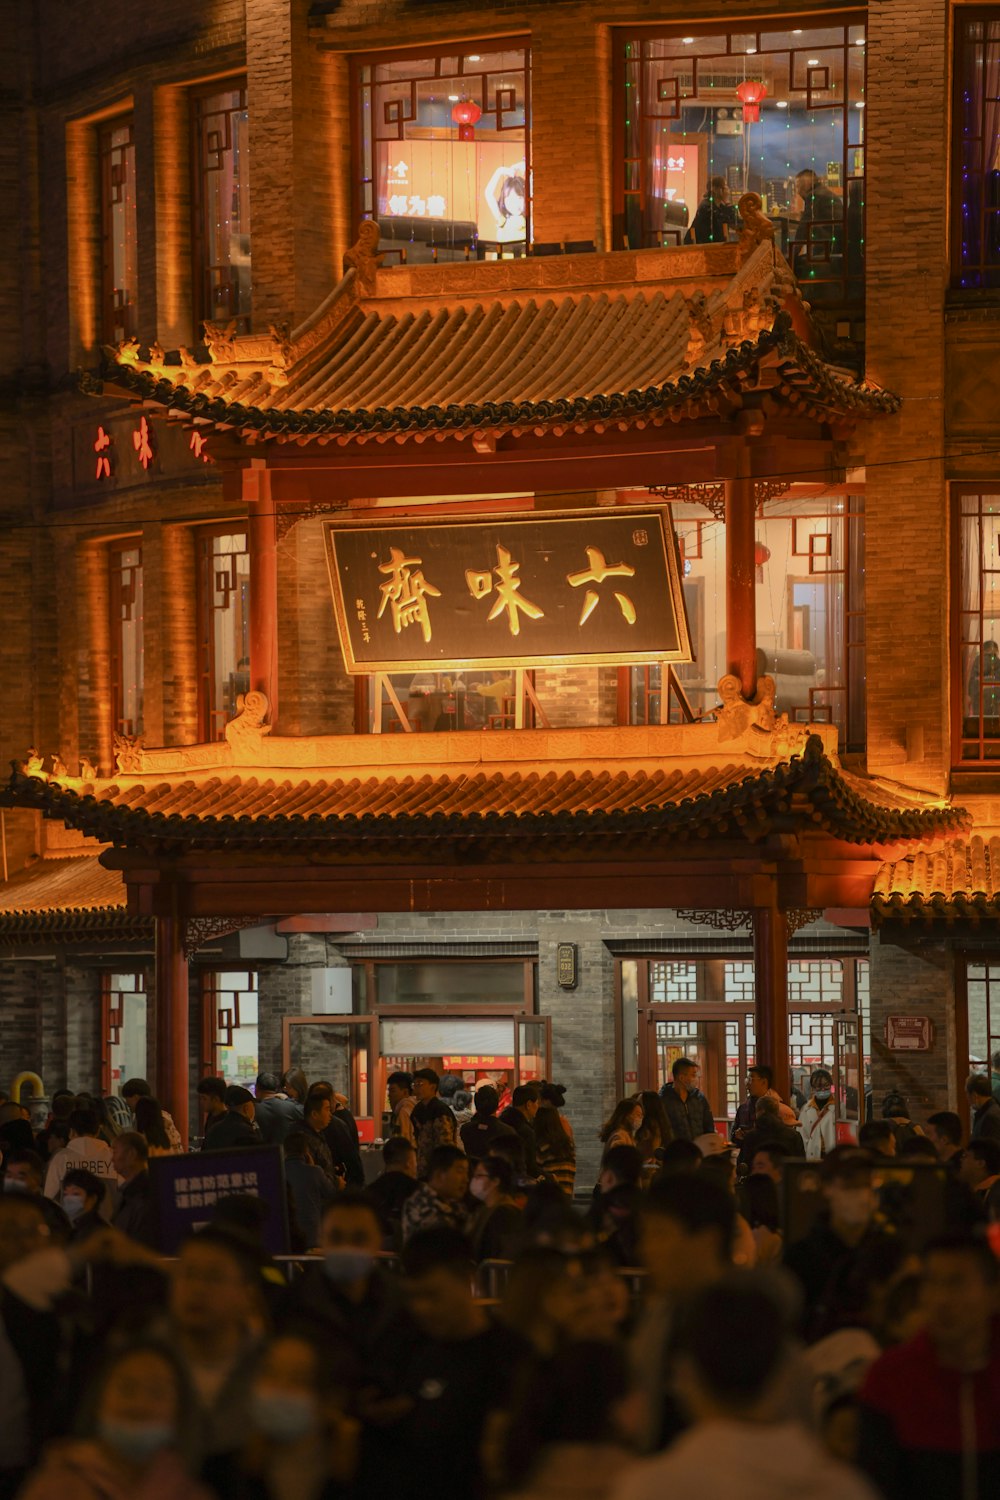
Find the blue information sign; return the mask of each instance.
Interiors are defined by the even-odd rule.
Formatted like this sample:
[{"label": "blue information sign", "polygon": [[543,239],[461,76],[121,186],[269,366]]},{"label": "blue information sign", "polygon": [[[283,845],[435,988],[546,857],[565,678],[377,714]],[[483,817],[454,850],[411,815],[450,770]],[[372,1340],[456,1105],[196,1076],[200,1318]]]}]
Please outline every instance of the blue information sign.
[{"label": "blue information sign", "polygon": [[265,1146],[149,1158],[150,1180],[157,1248],[164,1254],[173,1255],[184,1238],[212,1222],[220,1200],[237,1195],[251,1195],[262,1199],[270,1209],[261,1231],[264,1248],[271,1254],[288,1254],[290,1247],[283,1156],[280,1146]]}]

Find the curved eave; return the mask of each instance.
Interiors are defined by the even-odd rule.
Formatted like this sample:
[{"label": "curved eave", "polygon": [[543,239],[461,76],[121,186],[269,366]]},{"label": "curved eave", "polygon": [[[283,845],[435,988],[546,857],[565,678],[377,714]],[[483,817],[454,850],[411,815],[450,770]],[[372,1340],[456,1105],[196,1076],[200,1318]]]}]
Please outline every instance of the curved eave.
[{"label": "curved eave", "polygon": [[[901,402],[895,394],[848,381],[823,363],[792,330],[788,314],[781,314],[772,328],[732,348],[723,358],[662,384],[608,394],[557,398],[539,401],[330,409],[265,408],[191,391],[186,385],[152,375],[106,351],[101,381],[127,396],[162,408],[172,416],[213,426],[251,438],[304,441],[312,439],[345,441],[384,437],[460,436],[486,430],[556,430],[611,423],[629,425],[674,414],[691,418],[710,413],[727,392],[758,381],[761,361],[768,357],[784,363],[778,371],[792,405],[810,407],[833,420],[868,419],[895,413]],[[83,388],[93,394],[103,394],[104,384],[84,379]]]}]

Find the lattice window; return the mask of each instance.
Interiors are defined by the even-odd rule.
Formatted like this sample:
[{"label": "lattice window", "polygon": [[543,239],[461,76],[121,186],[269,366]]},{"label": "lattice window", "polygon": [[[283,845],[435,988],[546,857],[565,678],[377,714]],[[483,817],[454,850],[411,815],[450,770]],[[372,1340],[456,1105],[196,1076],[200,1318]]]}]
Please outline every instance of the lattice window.
[{"label": "lattice window", "polygon": [[204,740],[223,739],[226,722],[237,714],[240,696],[249,690],[249,560],[245,533],[213,531],[199,534],[199,575],[198,580],[199,646],[201,684],[200,705],[201,735]]},{"label": "lattice window", "polygon": [[100,128],[98,139],[100,163],[102,239],[102,321],[104,341],[114,345],[135,335],[137,314],[137,225],[135,143],[131,117],[110,122]]},{"label": "lattice window", "polygon": [[235,319],[238,332],[249,332],[251,308],[251,240],[249,172],[249,115],[246,89],[241,79],[192,93],[193,165],[193,207],[192,236],[196,322],[204,320],[226,324]]},{"label": "lattice window", "polygon": [[660,1003],[693,1003],[699,999],[699,981],[698,966],[695,962],[675,961],[654,961],[649,964],[649,1001]]},{"label": "lattice window", "polygon": [[788,965],[788,996],[790,1005],[842,1004],[844,988],[843,964],[840,959],[790,961]]},{"label": "lattice window", "polygon": [[250,1088],[254,1086],[258,1071],[258,998],[257,975],[252,971],[222,971],[204,975],[205,1002],[211,1009],[216,1072],[228,1083]]},{"label": "lattice window", "polygon": [[753,962],[748,961],[731,961],[725,963],[724,982],[724,998],[726,1002],[731,1003],[753,1005],[755,995],[755,974]]}]

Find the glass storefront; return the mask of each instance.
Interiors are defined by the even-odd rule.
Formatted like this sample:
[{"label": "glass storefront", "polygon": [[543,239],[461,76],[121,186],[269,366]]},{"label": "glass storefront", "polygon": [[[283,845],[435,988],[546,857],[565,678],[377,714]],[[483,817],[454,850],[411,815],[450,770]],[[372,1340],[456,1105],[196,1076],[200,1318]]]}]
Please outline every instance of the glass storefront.
[{"label": "glass storefront", "polygon": [[743,192],[758,193],[775,229],[775,243],[791,264],[810,301],[860,303],[864,296],[865,26],[861,16],[816,18],[798,27],[785,21],[754,29],[699,29],[699,33],[619,34],[619,102],[624,138],[620,173],[618,242],[632,248],[730,240],[740,232],[736,205]]}]

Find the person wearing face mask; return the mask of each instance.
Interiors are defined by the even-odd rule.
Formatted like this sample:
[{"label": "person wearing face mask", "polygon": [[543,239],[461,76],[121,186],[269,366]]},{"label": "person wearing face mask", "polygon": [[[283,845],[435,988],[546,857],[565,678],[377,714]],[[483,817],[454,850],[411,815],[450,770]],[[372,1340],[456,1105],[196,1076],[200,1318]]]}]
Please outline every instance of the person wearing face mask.
[{"label": "person wearing face mask", "polygon": [[817,1069],[812,1074],[810,1080],[811,1095],[799,1114],[799,1127],[808,1160],[820,1160],[835,1149],[837,1144],[835,1110],[832,1092],[832,1076],[826,1069]]},{"label": "person wearing face mask", "polygon": [[357,1423],[345,1415],[339,1394],[331,1379],[331,1363],[315,1339],[279,1334],[264,1351],[255,1372],[250,1411],[250,1434],[240,1454],[234,1459],[209,1461],[202,1475],[222,1500],[339,1500],[352,1477],[357,1461]]},{"label": "person wearing face mask", "polygon": [[345,1385],[358,1391],[374,1380],[384,1358],[391,1358],[390,1350],[410,1332],[397,1280],[378,1260],[382,1244],[382,1229],[376,1207],[363,1190],[347,1187],[325,1208],[320,1227],[319,1250],[324,1262],[312,1265],[291,1287],[276,1311],[276,1325],[281,1333],[321,1338],[325,1350],[333,1351]]},{"label": "person wearing face mask", "polygon": [[514,1174],[509,1162],[499,1157],[487,1156],[475,1165],[469,1186],[470,1192],[479,1204],[470,1225],[470,1239],[474,1260],[510,1259],[524,1231],[524,1217],[514,1200]]},{"label": "person wearing face mask", "polygon": [[824,1209],[807,1235],[786,1250],[783,1266],[799,1281],[804,1297],[801,1332],[809,1344],[857,1320],[859,1270],[887,1239],[876,1225],[877,1197],[872,1181],[873,1159],[869,1153],[852,1146],[839,1146],[826,1158],[820,1170]]},{"label": "person wearing face mask", "polygon": [[635,1096],[619,1101],[598,1135],[606,1154],[609,1149],[621,1145],[635,1146],[636,1135],[643,1122],[644,1111],[640,1100]]},{"label": "person wearing face mask", "polygon": [[115,1354],[98,1379],[94,1393],[90,1436],[53,1446],[42,1465],[21,1492],[22,1500],[167,1500],[210,1500],[210,1492],[194,1478],[182,1452],[188,1417],[186,1383],[180,1367],[170,1350],[149,1342]]},{"label": "person wearing face mask", "polygon": [[79,1243],[107,1226],[100,1215],[105,1190],[104,1183],[95,1174],[81,1168],[68,1170],[63,1179],[61,1194],[61,1205],[71,1224],[73,1243]]}]

